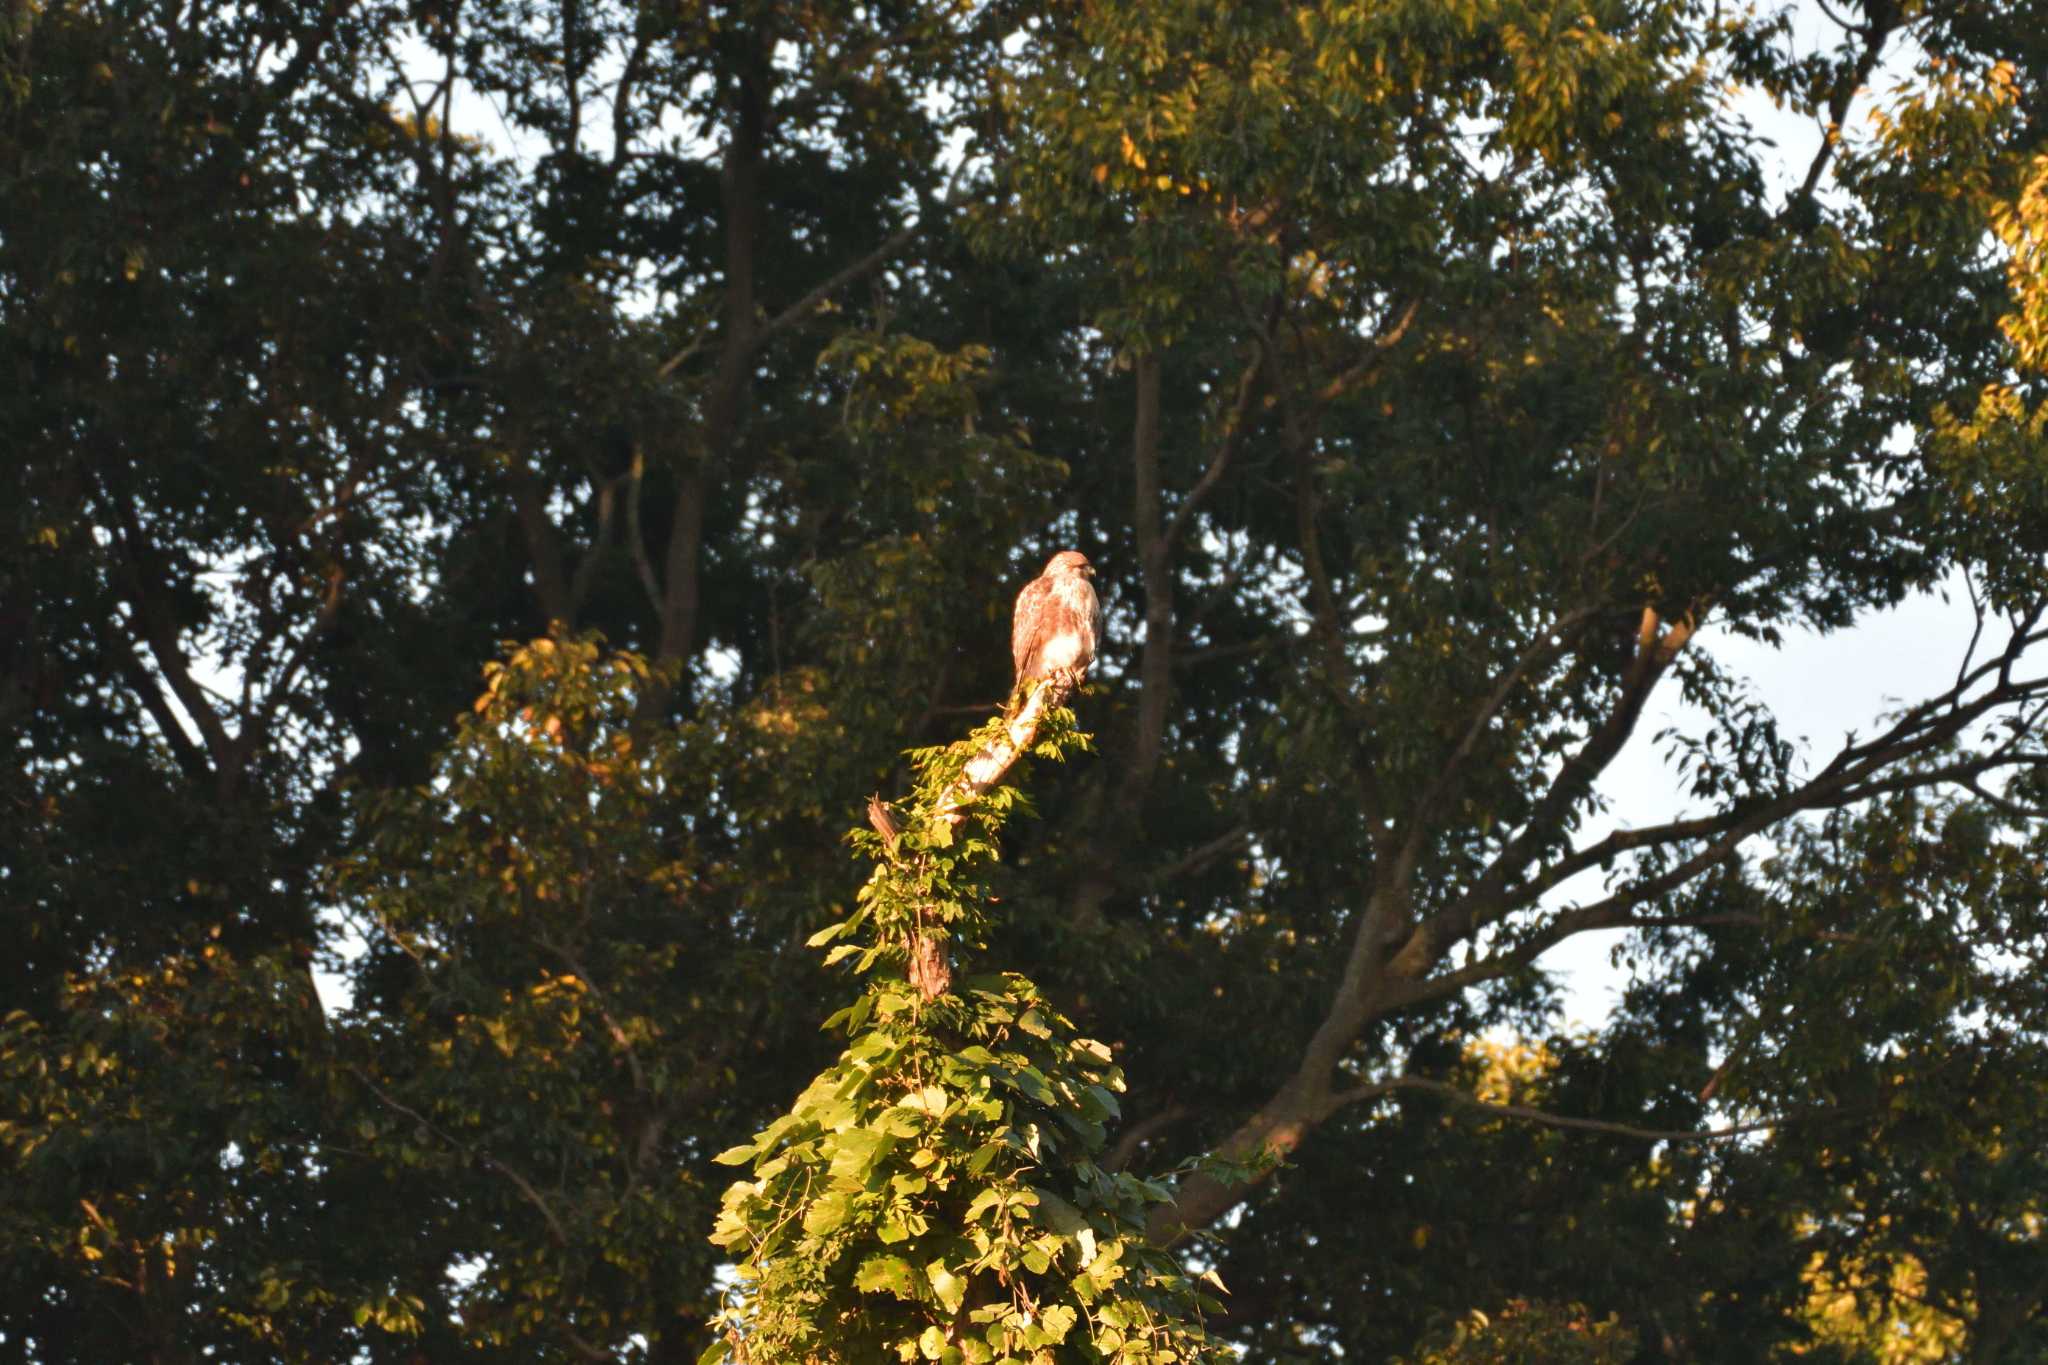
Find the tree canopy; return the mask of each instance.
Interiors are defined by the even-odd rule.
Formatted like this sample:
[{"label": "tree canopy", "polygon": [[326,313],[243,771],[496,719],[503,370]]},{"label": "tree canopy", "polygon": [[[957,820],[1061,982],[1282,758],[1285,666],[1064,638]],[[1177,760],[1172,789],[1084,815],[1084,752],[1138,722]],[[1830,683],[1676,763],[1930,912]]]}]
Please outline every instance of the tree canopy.
[{"label": "tree canopy", "polygon": [[[712,1346],[739,1240],[709,1241],[741,1151],[843,1059],[819,1023],[850,987],[805,941],[851,917],[864,874],[842,838],[869,799],[913,796],[917,764],[1002,704],[1010,598],[1056,548],[1095,562],[1110,626],[1078,714],[1097,751],[1036,768],[973,892],[986,932],[962,936],[944,1011],[1041,1010],[1018,1054],[1122,1095],[1084,1161],[1148,1219],[1130,1254],[1229,1286],[1205,1332],[1251,1359],[2033,1361],[2048,1352],[2048,976],[2048,406],[2048,14],[2006,2],[1722,6],[1705,0],[992,0],[988,3],[257,0],[239,6],[11,0],[0,6],[0,681],[0,1361],[693,1360]],[[1720,648],[1734,638],[1782,649],[1936,590],[1967,600],[1979,628],[1952,681],[1837,742],[1796,743]],[[1592,931],[1619,931],[1626,991],[1599,1029],[1567,1029],[1543,954]],[[1601,774],[1642,747],[1660,748],[1692,799],[1680,817],[1602,819]],[[1820,135],[1794,165],[1747,113],[1763,100]],[[1651,697],[1683,696],[1703,727],[1653,735]]]}]

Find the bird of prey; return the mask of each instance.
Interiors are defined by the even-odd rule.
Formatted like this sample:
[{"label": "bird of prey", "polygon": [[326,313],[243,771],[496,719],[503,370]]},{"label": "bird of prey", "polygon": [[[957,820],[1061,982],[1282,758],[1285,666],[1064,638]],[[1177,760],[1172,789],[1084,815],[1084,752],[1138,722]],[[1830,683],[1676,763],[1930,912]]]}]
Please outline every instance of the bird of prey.
[{"label": "bird of prey", "polygon": [[1068,690],[1080,684],[1093,660],[1103,624],[1098,597],[1090,581],[1096,571],[1079,551],[1067,550],[1053,555],[1042,575],[1024,586],[1015,601],[1012,640],[1016,692],[1022,693],[1028,684],[1052,679]]}]

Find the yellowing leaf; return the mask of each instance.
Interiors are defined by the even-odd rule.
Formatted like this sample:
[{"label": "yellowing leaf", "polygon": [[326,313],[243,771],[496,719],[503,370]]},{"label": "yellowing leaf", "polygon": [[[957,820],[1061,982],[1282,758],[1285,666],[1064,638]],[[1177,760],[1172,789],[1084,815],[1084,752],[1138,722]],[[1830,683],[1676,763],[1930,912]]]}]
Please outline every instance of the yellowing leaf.
[{"label": "yellowing leaf", "polygon": [[869,1256],[860,1264],[855,1277],[855,1287],[863,1292],[888,1292],[901,1299],[914,1300],[917,1296],[917,1277],[914,1267],[903,1257],[891,1254]]}]

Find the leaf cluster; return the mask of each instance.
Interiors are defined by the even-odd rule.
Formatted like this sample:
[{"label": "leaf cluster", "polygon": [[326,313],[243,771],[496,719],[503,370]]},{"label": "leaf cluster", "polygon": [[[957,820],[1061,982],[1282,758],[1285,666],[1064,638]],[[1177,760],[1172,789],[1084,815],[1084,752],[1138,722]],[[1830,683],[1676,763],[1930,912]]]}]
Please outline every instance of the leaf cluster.
[{"label": "leaf cluster", "polygon": [[[987,918],[983,892],[959,878],[964,867],[996,856],[995,833],[1018,802],[1015,790],[998,787],[966,808],[972,835],[958,838],[942,804],[966,764],[1003,730],[1000,717],[967,740],[913,754],[919,782],[902,833],[856,832],[854,842],[878,861],[853,913],[813,936],[832,962],[851,956],[857,973],[873,977],[859,998],[825,1022],[851,1040],[781,1118],[716,1160],[751,1170],[728,1188],[712,1241],[738,1258],[739,1300],[725,1315],[731,1330],[706,1359],[980,1362],[1073,1359],[1169,1363],[1209,1359],[1214,1351],[1200,1318],[1222,1307],[1145,1235],[1147,1209],[1172,1199],[1172,1185],[1104,1168],[1107,1125],[1121,1116],[1122,1075],[1106,1045],[1083,1037],[1028,979],[1014,973],[967,977],[956,991],[928,1000],[900,975],[903,936],[935,925],[971,935]],[[1086,745],[1069,712],[1053,711],[1033,750],[1054,760]]]}]

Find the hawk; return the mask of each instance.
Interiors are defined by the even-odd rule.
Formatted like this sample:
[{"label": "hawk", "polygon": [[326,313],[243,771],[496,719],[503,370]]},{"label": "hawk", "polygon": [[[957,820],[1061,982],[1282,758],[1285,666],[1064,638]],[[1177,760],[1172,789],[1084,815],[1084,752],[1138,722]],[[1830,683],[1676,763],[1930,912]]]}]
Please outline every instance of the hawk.
[{"label": "hawk", "polygon": [[1095,571],[1084,555],[1068,549],[1053,555],[1041,576],[1024,586],[1015,602],[1012,637],[1016,692],[1022,692],[1028,683],[1052,679],[1069,688],[1080,684],[1093,660],[1102,625],[1101,609],[1091,581]]}]

